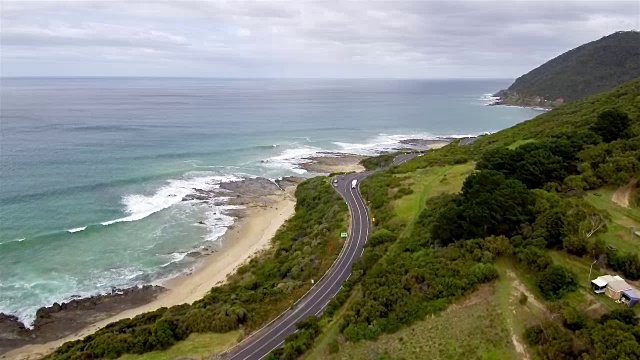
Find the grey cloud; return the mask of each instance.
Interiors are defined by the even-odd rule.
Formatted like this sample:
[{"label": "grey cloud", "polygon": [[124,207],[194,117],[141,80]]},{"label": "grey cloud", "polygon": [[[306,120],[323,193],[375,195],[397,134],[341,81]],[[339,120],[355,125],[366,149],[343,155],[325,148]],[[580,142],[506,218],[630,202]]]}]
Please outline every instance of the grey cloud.
[{"label": "grey cloud", "polygon": [[[312,76],[323,73],[362,77],[381,75],[456,77],[461,76],[514,77],[571,48],[606,35],[614,31],[640,28],[640,1],[630,1],[327,1],[260,0],[256,1],[99,2],[91,1],[34,3],[4,0],[2,4],[2,23],[1,48],[5,75],[27,75],[33,70],[25,59],[39,59],[39,72],[46,68],[45,53],[55,65],[51,70],[66,66],[82,68],[82,49],[90,46],[95,53],[94,62],[104,64],[105,70],[111,62],[140,64],[157,62],[163,73],[144,73],[153,66],[140,68],[140,73],[148,75],[233,76]],[[432,67],[438,67],[438,71],[430,73]]]}]

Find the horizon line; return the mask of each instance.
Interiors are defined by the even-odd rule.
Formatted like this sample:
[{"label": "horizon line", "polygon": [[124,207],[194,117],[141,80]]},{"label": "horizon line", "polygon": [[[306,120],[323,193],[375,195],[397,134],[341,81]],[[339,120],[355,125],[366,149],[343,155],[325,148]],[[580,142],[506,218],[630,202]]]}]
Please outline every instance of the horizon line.
[{"label": "horizon line", "polygon": [[515,77],[424,77],[336,77],[224,77],[202,76],[146,76],[110,75],[75,75],[53,76],[48,75],[42,76],[33,76],[29,75],[25,76],[20,75],[16,76],[0,76],[0,79],[38,79],[49,78],[54,79],[77,78],[103,78],[156,79],[204,79],[227,80],[513,80]]}]

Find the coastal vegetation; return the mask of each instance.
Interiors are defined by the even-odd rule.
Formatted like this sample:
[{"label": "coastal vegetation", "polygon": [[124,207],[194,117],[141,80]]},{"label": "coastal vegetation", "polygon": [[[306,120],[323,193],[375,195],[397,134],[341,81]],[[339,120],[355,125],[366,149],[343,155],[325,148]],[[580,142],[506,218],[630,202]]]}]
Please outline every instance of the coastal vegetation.
[{"label": "coastal vegetation", "polygon": [[[630,201],[630,208],[613,207],[609,189],[633,183],[640,174],[640,79],[606,93],[571,103],[498,133],[480,137],[473,145],[463,146],[456,142],[390,169],[377,172],[362,183],[361,189],[375,218],[374,231],[361,259],[354,268],[353,275],[329,309],[333,316],[308,357],[360,358],[366,348],[375,348],[378,358],[412,357],[398,348],[400,344],[421,342],[407,339],[409,330],[434,325],[433,316],[447,318],[451,306],[474,296],[480,284],[488,282],[499,289],[511,283],[513,295],[492,297],[498,307],[485,321],[509,330],[487,335],[486,341],[500,346],[481,345],[482,353],[463,353],[467,356],[482,358],[518,358],[512,354],[534,353],[542,359],[601,358],[636,358],[640,355],[635,313],[606,298],[593,295],[586,280],[588,274],[619,273],[630,280],[640,279],[640,247],[629,230],[639,225],[640,210]],[[447,182],[445,176],[451,169],[465,167],[472,169],[475,163],[475,172],[465,172],[459,187],[440,192],[420,191],[434,188],[434,179],[423,174],[441,174],[438,182]],[[611,243],[612,231],[624,231],[626,237],[617,237],[620,248]],[[432,358],[446,358],[443,354],[462,354],[448,349],[438,349]],[[433,333],[423,334],[411,332],[412,336],[444,339]],[[620,344],[604,350],[613,339]],[[513,310],[514,306],[536,310]]]},{"label": "coastal vegetation", "polygon": [[395,157],[401,153],[398,152],[394,153],[383,154],[378,156],[368,157],[360,161],[360,164],[364,166],[366,170],[374,170],[384,168],[390,165],[393,161]]},{"label": "coastal vegetation", "polygon": [[565,102],[573,101],[611,90],[617,86],[640,77],[640,32],[634,31],[621,31],[575,48],[547,62],[517,79],[508,89],[502,90],[496,94],[506,104],[532,106],[555,106]]},{"label": "coastal vegetation", "polygon": [[244,265],[224,284],[214,288],[202,299],[190,305],[186,304],[165,308],[113,323],[86,338],[64,344],[47,358],[54,359],[117,358],[124,354],[141,354],[157,350],[166,349],[195,333],[224,333],[240,330],[247,333],[259,327],[293,304],[311,285],[311,279],[328,269],[341,249],[340,231],[344,231],[347,218],[347,206],[324,176],[303,181],[296,190],[296,214],[274,235],[272,248]]}]

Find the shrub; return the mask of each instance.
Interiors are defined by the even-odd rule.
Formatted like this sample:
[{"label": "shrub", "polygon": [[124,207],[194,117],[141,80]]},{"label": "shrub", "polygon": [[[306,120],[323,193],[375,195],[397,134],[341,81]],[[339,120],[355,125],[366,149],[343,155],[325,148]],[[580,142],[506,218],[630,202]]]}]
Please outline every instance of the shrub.
[{"label": "shrub", "polygon": [[577,289],[577,285],[576,276],[571,271],[560,265],[551,265],[544,271],[538,275],[537,285],[545,298],[552,300],[556,300],[562,298],[566,293],[571,292]]},{"label": "shrub", "polygon": [[521,292],[519,298],[518,302],[519,300],[520,305],[526,305],[528,300],[528,296],[523,292]]}]

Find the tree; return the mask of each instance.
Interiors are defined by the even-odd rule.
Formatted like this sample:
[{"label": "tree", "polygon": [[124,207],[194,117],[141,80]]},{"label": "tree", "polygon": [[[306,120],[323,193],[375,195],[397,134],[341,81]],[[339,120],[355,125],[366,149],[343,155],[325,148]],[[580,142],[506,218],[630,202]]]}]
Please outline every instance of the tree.
[{"label": "tree", "polygon": [[582,199],[577,199],[569,199],[564,202],[564,231],[567,236],[581,237],[585,239],[588,239],[598,232],[605,232],[610,218],[608,212],[596,208]]},{"label": "tree", "polygon": [[604,182],[620,186],[624,185],[630,181],[632,177],[640,171],[640,162],[632,155],[630,156],[616,156],[610,157],[596,169],[596,175]]},{"label": "tree", "polygon": [[594,132],[602,137],[603,141],[608,143],[627,136],[631,122],[627,113],[617,109],[607,109],[599,114],[595,123],[591,128]]},{"label": "tree", "polygon": [[584,181],[582,176],[578,175],[570,175],[564,179],[564,187],[568,190],[582,191],[588,188],[588,186],[585,181]]},{"label": "tree", "polygon": [[636,359],[640,358],[640,346],[631,331],[634,328],[617,320],[609,320],[604,324],[597,326],[590,331],[587,337],[591,344],[590,354],[593,356],[593,359],[614,360],[623,359]]},{"label": "tree", "polygon": [[480,170],[494,170],[502,172],[506,176],[511,176],[516,173],[517,165],[521,160],[518,153],[506,147],[501,147],[489,150],[483,154],[476,167]]},{"label": "tree", "polygon": [[589,244],[586,239],[578,236],[569,236],[564,239],[562,244],[564,249],[569,253],[579,256],[583,255],[586,253]]},{"label": "tree", "polygon": [[518,259],[523,263],[530,269],[534,271],[539,272],[543,271],[551,266],[552,260],[550,256],[544,250],[534,246],[528,246],[521,249],[517,252]]},{"label": "tree", "polygon": [[571,271],[560,265],[551,265],[539,275],[537,284],[544,297],[551,300],[556,300],[562,298],[565,294],[576,290],[577,286],[576,276]]}]

